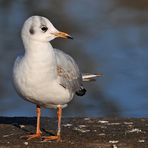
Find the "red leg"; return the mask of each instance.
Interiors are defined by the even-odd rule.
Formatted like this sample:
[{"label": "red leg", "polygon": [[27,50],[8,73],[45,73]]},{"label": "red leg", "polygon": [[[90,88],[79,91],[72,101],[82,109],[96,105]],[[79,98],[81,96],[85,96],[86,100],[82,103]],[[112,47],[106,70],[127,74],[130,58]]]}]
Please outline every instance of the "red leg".
[{"label": "red leg", "polygon": [[36,133],[31,135],[23,136],[21,137],[23,138],[27,138],[27,140],[28,140],[41,137],[40,124],[40,122],[41,110],[39,105],[37,105],[36,108],[37,116],[37,120]]},{"label": "red leg", "polygon": [[58,118],[58,128],[57,135],[55,136],[45,136],[43,141],[57,140],[58,142],[61,141],[61,133],[60,135],[61,131],[61,121],[62,113],[62,109],[61,105],[58,105],[57,109],[58,108],[57,114]]}]

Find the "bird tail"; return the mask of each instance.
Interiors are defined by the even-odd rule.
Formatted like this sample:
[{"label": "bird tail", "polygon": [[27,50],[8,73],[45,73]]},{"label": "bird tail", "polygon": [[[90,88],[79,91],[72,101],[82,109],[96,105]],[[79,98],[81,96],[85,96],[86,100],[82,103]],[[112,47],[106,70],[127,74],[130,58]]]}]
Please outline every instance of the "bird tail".
[{"label": "bird tail", "polygon": [[82,80],[86,82],[93,81],[95,81],[97,77],[102,77],[104,75],[100,73],[95,74],[85,73],[83,73],[82,76]]},{"label": "bird tail", "polygon": [[[82,80],[86,82],[93,81],[95,81],[97,77],[100,77],[104,75],[100,73],[95,74],[85,73],[83,73],[82,76]],[[76,91],[76,95],[81,96],[83,96],[86,92],[86,90],[82,85],[78,91]]]}]

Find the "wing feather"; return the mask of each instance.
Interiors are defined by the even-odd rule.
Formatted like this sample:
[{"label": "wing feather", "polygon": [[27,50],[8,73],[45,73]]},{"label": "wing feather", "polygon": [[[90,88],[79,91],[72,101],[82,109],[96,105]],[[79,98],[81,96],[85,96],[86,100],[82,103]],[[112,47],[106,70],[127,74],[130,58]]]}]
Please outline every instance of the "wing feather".
[{"label": "wing feather", "polygon": [[57,61],[57,72],[60,85],[67,89],[68,89],[73,92],[75,92],[80,89],[80,88],[82,84],[82,76],[76,63],[72,57],[60,50],[56,49],[55,48],[55,52]]}]

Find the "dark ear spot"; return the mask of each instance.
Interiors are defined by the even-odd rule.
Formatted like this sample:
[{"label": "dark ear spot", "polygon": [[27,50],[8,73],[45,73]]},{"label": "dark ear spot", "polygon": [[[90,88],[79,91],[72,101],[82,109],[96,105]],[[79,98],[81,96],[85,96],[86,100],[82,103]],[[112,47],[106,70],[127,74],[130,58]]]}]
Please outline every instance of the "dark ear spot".
[{"label": "dark ear spot", "polygon": [[31,35],[32,33],[32,36],[35,32],[32,26],[31,26],[29,31]]}]

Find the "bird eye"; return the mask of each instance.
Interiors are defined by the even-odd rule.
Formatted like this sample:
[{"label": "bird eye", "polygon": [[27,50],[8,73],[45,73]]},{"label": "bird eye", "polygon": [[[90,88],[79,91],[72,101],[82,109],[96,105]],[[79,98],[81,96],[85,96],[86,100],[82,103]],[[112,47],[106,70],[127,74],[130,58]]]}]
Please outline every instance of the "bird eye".
[{"label": "bird eye", "polygon": [[44,33],[45,32],[49,29],[45,26],[42,26],[41,29]]}]

